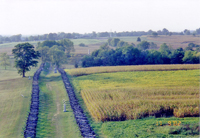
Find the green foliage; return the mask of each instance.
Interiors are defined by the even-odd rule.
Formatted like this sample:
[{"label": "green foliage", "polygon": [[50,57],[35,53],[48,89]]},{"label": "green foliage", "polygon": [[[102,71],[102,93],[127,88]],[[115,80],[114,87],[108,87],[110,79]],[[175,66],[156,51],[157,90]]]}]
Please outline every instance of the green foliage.
[{"label": "green foliage", "polygon": [[55,64],[59,67],[61,66],[59,65],[66,63],[67,61],[67,57],[65,53],[63,53],[65,52],[61,50],[62,47],[55,45],[49,49],[49,54],[48,52],[50,59],[50,61],[54,64]]},{"label": "green foliage", "polygon": [[108,40],[108,44],[111,46],[112,46],[116,47],[118,43],[120,40],[119,38],[111,38],[113,39],[109,38]]},{"label": "green foliage", "polygon": [[79,46],[83,47],[87,47],[84,43],[80,43]]},{"label": "green foliage", "polygon": [[140,42],[137,46],[140,50],[145,50],[149,48],[150,44],[150,43],[146,41],[144,41]]},{"label": "green foliage", "polygon": [[5,67],[5,71],[6,70],[6,66],[10,66],[10,64],[9,59],[10,59],[8,55],[6,54],[8,53],[1,53],[0,56],[0,65]]},{"label": "green foliage", "polygon": [[141,42],[141,38],[139,36],[137,39],[137,42]]},{"label": "green foliage", "polygon": [[171,54],[171,50],[169,46],[165,43],[164,43],[160,46],[159,51],[163,54],[161,55],[169,56],[167,55]]},{"label": "green foliage", "polygon": [[155,42],[150,42],[150,44],[149,48],[152,49],[157,49],[157,44],[153,43]]},{"label": "green foliage", "polygon": [[179,49],[174,50],[171,55],[171,64],[182,64],[183,62],[183,60],[182,60],[184,56],[184,50],[181,48],[177,48]]},{"label": "green foliage", "polygon": [[200,56],[200,52],[194,51],[186,51],[182,60],[183,60],[184,63],[199,63]]},{"label": "green foliage", "polygon": [[68,57],[70,56],[70,54],[69,56],[70,52],[74,52],[75,51],[73,42],[71,40],[67,39],[61,39],[63,40],[59,40],[58,43],[59,45],[57,46],[61,46],[65,49],[64,50]]},{"label": "green foliage", "polygon": [[50,61],[49,54],[49,50],[50,48],[46,46],[42,47],[37,47],[37,51],[39,51],[39,54],[40,52],[42,62],[46,62]]},{"label": "green foliage", "polygon": [[155,37],[159,36],[158,35],[158,33],[156,32],[152,32],[152,36]]},{"label": "green foliage", "polygon": [[70,52],[75,51],[74,47],[73,42],[68,39],[64,39],[57,41],[53,40],[49,40],[43,41],[41,44],[39,41],[38,45],[38,49],[40,47],[45,47],[46,46],[50,48],[54,46],[55,45],[60,46],[60,50],[64,51],[67,55],[68,57],[70,53]]},{"label": "green foliage", "polygon": [[15,66],[18,70],[18,73],[24,77],[25,77],[25,72],[30,71],[31,66],[36,67],[38,62],[38,61],[34,59],[38,59],[40,57],[40,53],[39,52],[34,50],[34,46],[28,43],[22,43],[17,45],[16,45],[14,49],[12,51],[13,56],[14,54],[15,62]]},{"label": "green foliage", "polygon": [[120,41],[117,43],[117,47],[129,46],[128,45],[128,43],[124,41],[120,40],[122,41]]}]

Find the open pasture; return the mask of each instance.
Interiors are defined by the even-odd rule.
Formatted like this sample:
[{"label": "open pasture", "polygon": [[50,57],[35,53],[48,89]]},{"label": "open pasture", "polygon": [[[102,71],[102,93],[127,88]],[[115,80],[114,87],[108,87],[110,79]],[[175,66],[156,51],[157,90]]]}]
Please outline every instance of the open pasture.
[{"label": "open pasture", "polygon": [[[8,66],[7,70],[0,66],[0,125],[0,137],[3,138],[14,138],[18,137],[19,138],[24,136],[22,134],[21,136],[22,128],[24,127],[29,109],[30,99],[31,97],[32,81],[27,79],[29,77],[23,78],[18,74],[16,69]],[[29,75],[32,77],[34,72],[36,71],[36,68],[32,68],[30,72],[25,75]]]},{"label": "open pasture", "polygon": [[[9,55],[13,54],[12,53],[12,49],[14,48],[14,46],[20,43],[25,43],[23,42],[9,42],[11,43],[6,43],[0,44],[0,53],[4,53],[5,52]],[[35,46],[37,45],[38,41],[29,41],[27,42]]]},{"label": "open pasture", "polygon": [[[177,117],[198,116],[199,114],[199,82],[199,70],[156,71],[140,71],[131,72],[101,73],[97,70],[97,74],[87,73],[92,74],[84,76],[75,77],[76,75],[69,72],[69,74],[74,75],[72,80],[76,90],[80,92],[88,110],[93,118],[97,121],[111,121],[135,119],[141,118],[149,116],[154,116],[158,117],[163,116],[171,116],[173,115]],[[194,65],[190,65],[189,70],[192,66],[198,68],[198,66]],[[148,66],[144,66],[150,70]],[[175,65],[178,67],[181,65]],[[111,67],[107,67],[108,70]]]}]

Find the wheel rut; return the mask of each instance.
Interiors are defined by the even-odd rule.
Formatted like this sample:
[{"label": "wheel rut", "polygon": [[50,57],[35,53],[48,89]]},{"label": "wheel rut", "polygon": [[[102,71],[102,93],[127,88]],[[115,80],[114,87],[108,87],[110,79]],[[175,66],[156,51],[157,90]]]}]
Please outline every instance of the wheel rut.
[{"label": "wheel rut", "polygon": [[65,71],[63,69],[59,68],[58,70],[60,73],[63,80],[64,85],[68,94],[69,99],[71,107],[73,110],[74,116],[76,120],[77,125],[78,124],[80,132],[81,132],[82,137],[87,138],[94,138],[96,137],[94,132],[91,127],[87,118],[83,111],[83,110],[79,104],[73,89],[70,83]]}]

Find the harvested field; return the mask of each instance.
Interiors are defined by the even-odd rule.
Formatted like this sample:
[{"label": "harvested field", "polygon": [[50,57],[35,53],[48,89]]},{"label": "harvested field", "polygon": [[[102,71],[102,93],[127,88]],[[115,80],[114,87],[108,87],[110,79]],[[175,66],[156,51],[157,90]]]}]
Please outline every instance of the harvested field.
[{"label": "harvested field", "polygon": [[171,46],[175,49],[180,47],[184,48],[188,46],[189,43],[194,43],[199,45],[200,43],[200,37],[197,36],[195,37],[191,35],[190,36],[186,35],[177,35],[167,36],[161,35],[163,36],[153,37],[149,37],[148,35],[147,40],[150,41],[155,42],[158,46],[159,47],[162,43],[166,43]]},{"label": "harvested field", "polygon": [[175,71],[163,71],[127,72],[105,73],[95,74],[84,76],[75,77],[75,73],[73,79],[73,84],[78,92],[81,92],[82,97],[86,105],[88,110],[93,118],[97,121],[116,121],[123,120],[136,119],[151,116],[159,117],[164,116],[187,117],[192,116],[199,116],[199,82],[199,70],[179,70]]}]

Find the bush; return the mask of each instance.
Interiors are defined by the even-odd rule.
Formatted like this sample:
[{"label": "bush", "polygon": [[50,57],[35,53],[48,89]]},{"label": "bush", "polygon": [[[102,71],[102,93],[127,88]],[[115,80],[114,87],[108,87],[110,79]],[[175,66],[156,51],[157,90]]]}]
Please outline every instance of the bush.
[{"label": "bush", "polygon": [[80,43],[79,46],[84,47],[89,47],[83,43]]}]

